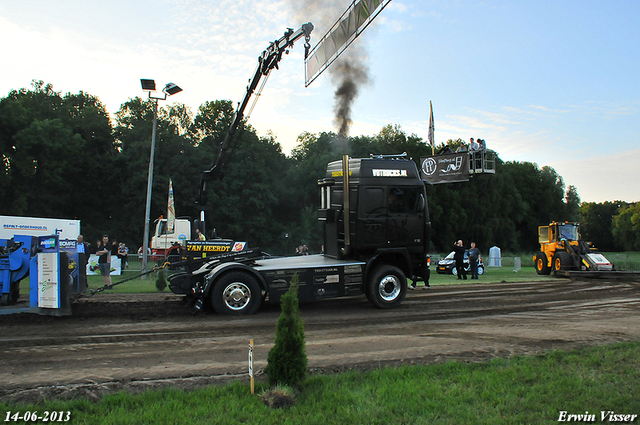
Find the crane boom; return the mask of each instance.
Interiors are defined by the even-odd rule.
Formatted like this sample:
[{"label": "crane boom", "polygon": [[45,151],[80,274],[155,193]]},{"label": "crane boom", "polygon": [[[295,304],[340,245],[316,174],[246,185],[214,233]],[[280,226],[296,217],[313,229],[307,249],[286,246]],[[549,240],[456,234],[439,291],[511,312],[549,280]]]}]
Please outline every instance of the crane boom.
[{"label": "crane boom", "polygon": [[272,69],[278,69],[278,65],[282,57],[283,53],[288,53],[288,48],[292,47],[295,42],[303,36],[305,39],[305,59],[306,59],[310,46],[309,42],[311,33],[314,27],[311,22],[302,25],[301,28],[294,32],[292,28],[288,28],[281,38],[271,43],[262,53],[258,58],[258,64],[253,76],[249,82],[244,98],[239,104],[238,108],[226,133],[224,140],[222,141],[215,161],[209,169],[203,171],[201,177],[199,194],[197,199],[197,203],[202,209],[206,204],[206,181],[216,180],[220,175],[235,133],[238,127],[244,118],[244,112],[260,81],[263,77],[267,77]]}]

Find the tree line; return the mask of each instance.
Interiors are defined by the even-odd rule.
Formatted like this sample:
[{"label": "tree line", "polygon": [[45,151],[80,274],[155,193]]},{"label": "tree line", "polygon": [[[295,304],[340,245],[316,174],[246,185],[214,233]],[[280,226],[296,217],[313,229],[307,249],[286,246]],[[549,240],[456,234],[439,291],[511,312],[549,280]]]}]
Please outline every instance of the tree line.
[{"label": "tree line", "polygon": [[[14,90],[0,100],[0,142],[3,166],[0,172],[0,214],[7,215],[79,219],[86,240],[95,241],[105,233],[135,249],[142,244],[154,101],[136,97],[123,104],[111,120],[104,106],[96,96],[84,92],[62,94],[41,81],[34,81],[29,89]],[[420,158],[431,154],[431,147],[416,135],[408,135],[397,125],[389,124],[374,136],[341,137],[332,132],[301,133],[292,152],[287,156],[272,134],[260,138],[250,124],[244,122],[238,132],[222,177],[208,185],[207,228],[226,238],[241,240],[274,254],[293,254],[297,245],[307,244],[313,252],[319,252],[322,243],[317,211],[320,201],[317,179],[324,177],[326,165],[346,153],[354,157],[405,152],[418,163]],[[501,161],[498,154],[495,174],[474,175],[468,182],[428,186],[428,203],[432,225],[432,252],[447,252],[455,240],[476,241],[484,253],[494,244],[508,252],[537,251],[537,226],[554,221],[580,221],[583,225],[583,236],[604,250],[640,250],[640,203],[628,204],[623,202],[581,203],[575,186],[566,187],[562,178],[553,168],[528,162]],[[234,113],[231,101],[217,100],[203,103],[195,113],[179,102],[161,107],[158,114],[151,221],[166,213],[169,178],[173,181],[176,215],[197,217],[199,212],[195,205],[201,173],[212,164]],[[454,150],[464,142],[459,139],[442,143],[436,149],[448,146]]]}]

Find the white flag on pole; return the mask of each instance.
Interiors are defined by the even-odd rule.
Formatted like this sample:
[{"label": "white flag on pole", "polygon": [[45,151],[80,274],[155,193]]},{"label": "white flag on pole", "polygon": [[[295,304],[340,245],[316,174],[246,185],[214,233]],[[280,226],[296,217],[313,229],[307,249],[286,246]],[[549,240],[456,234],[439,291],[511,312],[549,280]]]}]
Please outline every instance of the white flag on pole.
[{"label": "white flag on pole", "polygon": [[175,218],[175,210],[172,182],[170,178],[169,187],[168,203],[167,218],[167,232],[172,233],[174,228]]},{"label": "white flag on pole", "polygon": [[433,150],[435,147],[435,142],[434,135],[435,129],[434,125],[433,110],[431,100],[430,103],[430,117],[429,122],[428,139],[429,143],[432,147]]}]

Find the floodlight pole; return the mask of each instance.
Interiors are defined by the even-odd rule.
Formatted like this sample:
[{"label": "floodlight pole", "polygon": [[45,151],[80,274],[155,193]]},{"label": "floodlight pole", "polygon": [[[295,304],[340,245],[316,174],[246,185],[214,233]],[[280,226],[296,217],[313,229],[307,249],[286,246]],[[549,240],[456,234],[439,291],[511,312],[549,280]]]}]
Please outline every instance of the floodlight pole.
[{"label": "floodlight pole", "polygon": [[[151,147],[149,165],[147,194],[146,203],[143,247],[141,272],[148,272],[149,231],[150,223],[150,214],[152,190],[154,166],[154,162],[156,138],[157,127],[158,105],[158,100],[166,100],[167,97],[180,92],[182,89],[174,83],[168,83],[162,91],[162,97],[158,96],[152,96],[151,92],[155,92],[156,88],[155,81],[150,79],[141,79],[142,90],[149,92],[149,99],[154,99],[154,116]],[[146,279],[147,275],[143,275],[141,279]]]},{"label": "floodlight pole", "polygon": [[[146,200],[145,221],[143,245],[142,267],[140,271],[144,272],[148,271],[148,260],[149,240],[150,212],[154,166],[155,146],[157,125],[158,105],[158,101],[157,97],[154,101],[154,117],[152,135],[151,147],[149,165],[147,195]],[[147,275],[143,275],[141,279],[146,280]]]}]

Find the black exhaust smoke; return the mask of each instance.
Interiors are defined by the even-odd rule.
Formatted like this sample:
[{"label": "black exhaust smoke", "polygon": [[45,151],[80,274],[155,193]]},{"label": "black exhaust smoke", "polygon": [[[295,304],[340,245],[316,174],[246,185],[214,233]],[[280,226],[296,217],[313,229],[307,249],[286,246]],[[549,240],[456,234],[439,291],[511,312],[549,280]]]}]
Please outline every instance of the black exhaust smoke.
[{"label": "black exhaust smoke", "polygon": [[[343,139],[349,135],[349,128],[352,123],[352,107],[361,86],[370,82],[369,71],[367,64],[368,58],[366,53],[362,47],[358,45],[357,40],[349,46],[335,62],[329,66],[327,70],[331,76],[332,82],[336,89],[334,93],[334,124],[338,133]],[[298,0],[289,2],[297,20],[313,22],[317,29],[316,34],[324,34],[331,28],[335,21],[350,4],[349,0]]]},{"label": "black exhaust smoke", "polygon": [[346,57],[333,64],[329,69],[331,74],[333,83],[337,87],[334,96],[335,101],[334,110],[335,114],[334,121],[338,134],[343,137],[347,137],[349,133],[349,128],[352,123],[352,109],[353,103],[358,95],[360,86],[369,82],[368,69],[364,66],[362,61],[356,61],[349,57]]}]

